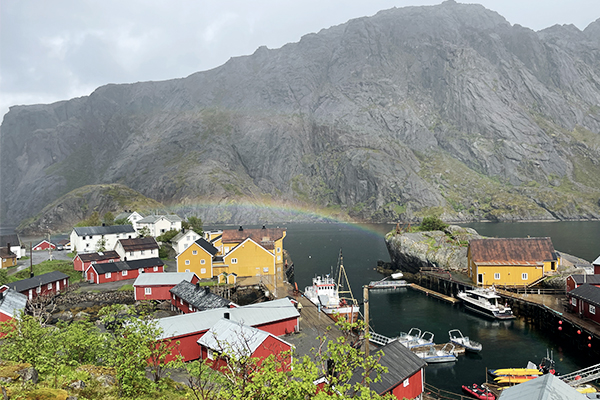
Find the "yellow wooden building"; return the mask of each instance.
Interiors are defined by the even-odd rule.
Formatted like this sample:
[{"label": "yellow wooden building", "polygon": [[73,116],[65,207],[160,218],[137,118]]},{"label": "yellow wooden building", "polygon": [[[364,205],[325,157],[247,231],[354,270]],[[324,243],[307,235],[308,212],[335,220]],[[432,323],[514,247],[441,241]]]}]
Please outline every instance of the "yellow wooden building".
[{"label": "yellow wooden building", "polygon": [[217,254],[219,250],[204,238],[199,238],[176,257],[177,267],[177,272],[193,272],[201,279],[211,278],[216,275],[213,270],[213,259]]},{"label": "yellow wooden building", "polygon": [[468,253],[468,273],[473,282],[480,286],[499,286],[522,287],[531,285],[546,276],[555,272],[560,262],[559,258],[554,249],[551,238],[506,238],[474,239],[469,242]]}]

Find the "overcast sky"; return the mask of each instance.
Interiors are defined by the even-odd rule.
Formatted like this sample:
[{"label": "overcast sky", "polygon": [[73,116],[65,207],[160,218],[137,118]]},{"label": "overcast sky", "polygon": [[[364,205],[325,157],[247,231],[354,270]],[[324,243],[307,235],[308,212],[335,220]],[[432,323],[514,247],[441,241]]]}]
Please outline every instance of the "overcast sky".
[{"label": "overcast sky", "polygon": [[[277,49],[288,42],[297,42],[303,35],[346,22],[353,18],[373,15],[378,11],[395,7],[438,4],[442,1],[412,0],[253,0],[160,0],[0,0],[0,115],[5,115],[10,105],[48,103],[90,94],[96,87],[109,83],[121,83],[178,78],[219,66],[232,57],[251,54],[261,45]],[[582,30],[589,24],[600,17],[600,0],[480,0],[480,4],[501,14],[512,24],[518,24],[537,30],[557,24],[573,24]]]}]

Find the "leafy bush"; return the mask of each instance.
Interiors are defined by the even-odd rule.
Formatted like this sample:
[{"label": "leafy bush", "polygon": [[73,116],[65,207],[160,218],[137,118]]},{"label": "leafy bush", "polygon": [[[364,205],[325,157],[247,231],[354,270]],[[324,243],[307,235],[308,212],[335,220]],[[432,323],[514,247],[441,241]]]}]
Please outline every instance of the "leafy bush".
[{"label": "leafy bush", "polygon": [[444,231],[448,226],[448,224],[444,223],[442,220],[435,216],[427,216],[429,217],[424,217],[422,222],[418,229],[421,231]]}]

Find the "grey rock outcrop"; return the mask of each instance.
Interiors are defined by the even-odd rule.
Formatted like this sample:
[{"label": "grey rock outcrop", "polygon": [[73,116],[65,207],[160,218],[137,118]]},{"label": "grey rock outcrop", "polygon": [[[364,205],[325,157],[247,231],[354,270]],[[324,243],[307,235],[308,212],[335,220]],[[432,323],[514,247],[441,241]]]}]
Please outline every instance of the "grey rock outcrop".
[{"label": "grey rock outcrop", "polygon": [[424,267],[437,267],[447,270],[457,270],[461,271],[467,269],[467,252],[468,240],[482,238],[474,229],[451,225],[444,231],[409,232],[401,233],[391,232],[386,235],[385,240],[393,269],[416,274]]},{"label": "grey rock outcrop", "polygon": [[271,221],[284,215],[245,209],[245,203],[315,207],[359,219],[377,221],[416,220],[433,209],[442,211],[447,221],[600,218],[600,163],[600,59],[599,20],[581,31],[572,26],[555,26],[539,32],[508,23],[503,17],[481,6],[448,1],[436,6],[392,9],[326,29],[275,50],[262,47],[250,56],[233,58],[220,67],[175,80],[100,87],[88,96],[47,105],[12,107],[1,124],[0,168],[2,180],[0,219],[14,223],[34,215],[63,195],[82,186],[117,182],[159,202],[196,209],[205,222],[241,222],[258,217]]}]

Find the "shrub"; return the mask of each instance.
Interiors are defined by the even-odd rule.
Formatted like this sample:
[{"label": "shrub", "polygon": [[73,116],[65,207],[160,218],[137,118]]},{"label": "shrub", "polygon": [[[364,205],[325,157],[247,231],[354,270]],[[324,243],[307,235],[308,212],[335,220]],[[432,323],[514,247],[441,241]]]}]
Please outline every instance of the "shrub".
[{"label": "shrub", "polygon": [[420,231],[437,231],[435,230],[444,231],[448,226],[448,224],[444,223],[442,220],[435,216],[430,216],[428,217],[424,217],[422,222],[419,228]]}]

